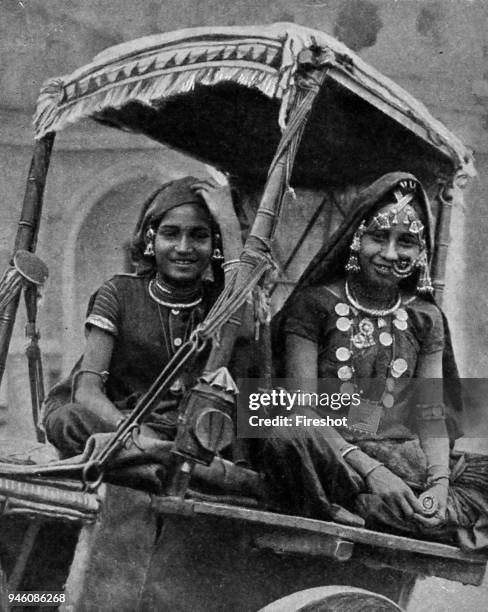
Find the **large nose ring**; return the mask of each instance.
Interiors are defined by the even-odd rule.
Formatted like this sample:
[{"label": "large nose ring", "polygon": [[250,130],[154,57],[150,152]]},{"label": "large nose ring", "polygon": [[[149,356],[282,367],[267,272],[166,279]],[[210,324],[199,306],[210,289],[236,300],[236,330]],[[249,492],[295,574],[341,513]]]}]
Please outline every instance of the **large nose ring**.
[{"label": "large nose ring", "polygon": [[405,278],[409,276],[413,271],[415,267],[416,261],[408,257],[399,258],[392,265],[392,271],[395,276],[399,278]]}]

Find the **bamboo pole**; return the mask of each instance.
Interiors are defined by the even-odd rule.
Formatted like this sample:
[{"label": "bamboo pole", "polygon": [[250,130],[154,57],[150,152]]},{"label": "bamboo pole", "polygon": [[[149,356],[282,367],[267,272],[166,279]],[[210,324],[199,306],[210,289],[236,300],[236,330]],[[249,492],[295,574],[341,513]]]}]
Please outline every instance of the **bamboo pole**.
[{"label": "bamboo pole", "polygon": [[440,187],[437,198],[439,204],[435,230],[435,251],[432,263],[432,274],[434,294],[437,304],[442,305],[445,283],[445,274],[450,235],[451,218],[456,186],[456,174]]},{"label": "bamboo pole", "polygon": [[[18,249],[34,252],[36,247],[43,202],[44,188],[55,134],[51,132],[36,142],[33,153],[29,171],[21,215],[16,236],[11,263],[13,266],[13,258]],[[4,372],[11,338],[20,299],[20,291],[11,301],[0,316],[0,385]]]}]

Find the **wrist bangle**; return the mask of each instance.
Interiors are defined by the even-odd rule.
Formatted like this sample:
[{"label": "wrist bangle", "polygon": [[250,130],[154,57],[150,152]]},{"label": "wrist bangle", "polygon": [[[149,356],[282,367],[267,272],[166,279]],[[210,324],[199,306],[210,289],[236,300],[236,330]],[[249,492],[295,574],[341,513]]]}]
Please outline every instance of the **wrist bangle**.
[{"label": "wrist bangle", "polygon": [[358,446],[353,445],[348,447],[344,450],[340,449],[342,450],[340,452],[343,459],[351,452],[355,450],[360,450]]},{"label": "wrist bangle", "polygon": [[427,480],[427,484],[430,486],[436,484],[444,486],[449,489],[449,481],[450,481],[449,477],[444,475],[439,475],[441,476],[437,476],[429,477]]},{"label": "wrist bangle", "polygon": [[371,468],[362,476],[363,480],[366,480],[369,475],[378,468],[380,467],[384,467],[384,464],[380,462],[379,462]]}]

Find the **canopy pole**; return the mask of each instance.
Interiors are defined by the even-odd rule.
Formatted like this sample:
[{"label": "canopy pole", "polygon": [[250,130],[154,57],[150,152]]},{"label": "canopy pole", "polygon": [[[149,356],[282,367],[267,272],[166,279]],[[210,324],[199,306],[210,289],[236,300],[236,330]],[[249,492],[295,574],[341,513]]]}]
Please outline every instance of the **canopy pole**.
[{"label": "canopy pole", "polygon": [[436,227],[435,238],[435,252],[432,264],[432,274],[434,290],[434,295],[437,303],[442,306],[443,297],[445,285],[445,275],[450,234],[452,208],[458,198],[462,198],[462,194],[461,190],[465,187],[469,177],[463,170],[459,170],[449,179],[441,184],[437,197],[439,204]]},{"label": "canopy pole", "polygon": [[[39,140],[35,144],[28,176],[22,210],[17,232],[10,266],[14,265],[14,256],[18,250],[26,250],[34,253],[36,247],[42,210],[44,189],[55,135],[53,132],[46,135]],[[0,314],[0,386],[3,377],[11,338],[20,298],[20,290]]]}]

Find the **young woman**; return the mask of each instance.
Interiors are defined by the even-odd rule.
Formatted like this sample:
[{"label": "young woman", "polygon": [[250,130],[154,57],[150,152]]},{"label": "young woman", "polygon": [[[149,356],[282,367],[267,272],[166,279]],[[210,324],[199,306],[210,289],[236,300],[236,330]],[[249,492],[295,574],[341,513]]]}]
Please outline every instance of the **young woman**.
[{"label": "young woman", "polygon": [[[81,453],[90,434],[114,432],[119,422],[152,383],[172,356],[203,319],[220,292],[222,247],[228,258],[236,258],[240,251],[240,233],[229,192],[212,181],[187,177],[162,186],[145,203],[133,237],[132,254],[138,273],[117,275],[105,282],[90,300],[86,322],[87,337],[84,354],[67,381],[63,381],[50,392],[45,405],[44,424],[48,439],[59,451],[64,459]],[[171,440],[176,432],[177,402],[205,363],[206,354],[201,354],[197,362],[185,370],[161,404],[142,426],[138,444],[142,448],[151,446],[150,439]]]},{"label": "young woman", "polygon": [[[284,374],[304,391],[318,391],[317,379],[336,379],[339,392],[361,400],[333,417],[346,415],[348,427],[283,429],[265,443],[259,463],[272,485],[276,499],[290,511],[317,517],[335,517],[335,503],[360,514],[369,526],[394,528],[411,533],[440,533],[443,538],[457,532],[464,546],[480,546],[478,529],[488,517],[486,485],[487,464],[482,460],[481,487],[463,485],[462,471],[471,470],[470,462],[453,474],[454,459],[450,455],[450,442],[460,435],[458,420],[461,403],[459,383],[446,320],[432,298],[428,264],[432,249],[431,216],[428,200],[416,178],[408,174],[394,173],[384,176],[360,193],[345,221],[312,262],[276,321],[277,352],[286,354]],[[443,378],[452,381],[448,394],[440,383]]]}]

